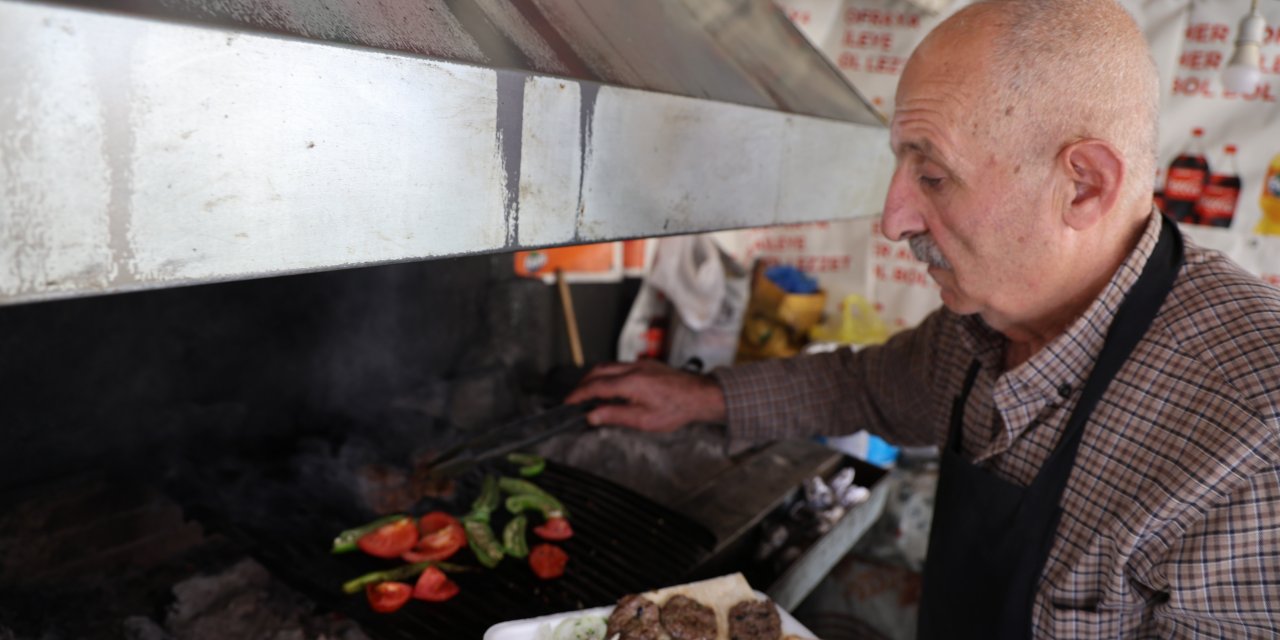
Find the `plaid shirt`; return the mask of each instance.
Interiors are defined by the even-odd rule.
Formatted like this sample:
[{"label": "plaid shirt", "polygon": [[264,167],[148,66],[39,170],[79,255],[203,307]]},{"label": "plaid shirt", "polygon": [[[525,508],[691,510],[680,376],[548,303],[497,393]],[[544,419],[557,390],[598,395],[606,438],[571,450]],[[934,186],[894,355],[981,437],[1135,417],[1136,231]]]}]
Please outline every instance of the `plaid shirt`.
[{"label": "plaid shirt", "polygon": [[[1154,323],[1115,378],[1089,420],[1061,504],[1064,511],[1037,591],[1032,620],[1037,637],[1074,638],[1153,637],[1278,637],[1280,609],[1280,294],[1218,254],[1186,242],[1185,265]],[[902,444],[941,444],[968,365],[976,358],[982,365],[964,415],[964,455],[1004,479],[1027,486],[1059,439],[1123,296],[1132,287],[1158,239],[1160,219],[1153,214],[1138,244],[1091,307],[1060,336],[1016,369],[1002,372],[1004,339],[975,316],[958,316],[943,309],[879,347],[767,362],[719,370],[714,374],[725,391],[731,436],[753,440],[812,433],[838,434],[864,428]]]}]

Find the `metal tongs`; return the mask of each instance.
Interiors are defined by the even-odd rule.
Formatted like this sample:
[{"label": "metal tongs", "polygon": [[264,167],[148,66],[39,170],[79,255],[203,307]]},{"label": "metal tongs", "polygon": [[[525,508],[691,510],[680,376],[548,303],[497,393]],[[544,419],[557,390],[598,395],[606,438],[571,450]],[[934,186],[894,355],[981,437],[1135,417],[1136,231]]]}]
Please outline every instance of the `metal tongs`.
[{"label": "metal tongs", "polygon": [[[562,405],[532,416],[528,416],[490,430],[483,434],[449,448],[433,459],[421,470],[434,477],[451,477],[459,475],[482,461],[517,451],[555,436],[587,426],[586,415],[606,400],[590,400],[579,404]],[[537,424],[545,424],[549,426],[515,440],[506,441],[514,434],[520,434]]]}]

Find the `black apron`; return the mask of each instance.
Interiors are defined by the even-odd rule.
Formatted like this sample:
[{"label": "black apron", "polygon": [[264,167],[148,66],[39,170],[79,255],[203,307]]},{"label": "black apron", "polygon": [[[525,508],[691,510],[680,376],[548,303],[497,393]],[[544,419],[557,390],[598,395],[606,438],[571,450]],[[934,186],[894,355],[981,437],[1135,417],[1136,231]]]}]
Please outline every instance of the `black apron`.
[{"label": "black apron", "polygon": [[948,441],[942,453],[940,474],[926,562],[919,616],[918,638],[1026,638],[1031,637],[1032,607],[1041,573],[1052,545],[1061,512],[1059,502],[1072,468],[1086,422],[1110,383],[1151,324],[1173,284],[1183,260],[1182,240],[1174,223],[1163,218],[1160,239],[1136,283],[1120,305],[1097,362],[1068,421],[1060,441],[1029,486],[1022,487],[999,478],[962,458],[963,411],[980,366],[976,360],[970,367],[960,396],[953,403]]}]

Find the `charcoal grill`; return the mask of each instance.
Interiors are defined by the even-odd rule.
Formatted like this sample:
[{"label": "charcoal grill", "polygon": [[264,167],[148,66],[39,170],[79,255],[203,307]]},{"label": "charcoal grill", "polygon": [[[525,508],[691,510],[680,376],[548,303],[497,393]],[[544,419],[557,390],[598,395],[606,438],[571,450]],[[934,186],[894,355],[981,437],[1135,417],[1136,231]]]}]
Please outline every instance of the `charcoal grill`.
[{"label": "charcoal grill", "polygon": [[[335,556],[327,553],[334,533],[374,517],[334,497],[341,494],[319,482],[299,482],[288,474],[249,477],[240,473],[245,461],[238,460],[234,470],[207,464],[193,465],[172,483],[175,495],[195,519],[237,541],[282,580],[315,600],[319,605],[358,620],[369,635],[376,638],[451,639],[480,638],[488,627],[502,621],[608,604],[623,595],[683,582],[715,546],[715,538],[707,528],[626,488],[592,474],[551,462],[535,482],[558,497],[569,511],[576,536],[561,544],[571,558],[564,577],[544,582],[532,574],[525,561],[507,558],[497,567],[453,576],[462,589],[459,595],[446,603],[411,602],[395,614],[372,613],[363,595],[343,595],[339,585],[366,572],[396,566],[395,561],[384,561],[357,553]],[[473,470],[460,479],[453,500],[425,499],[414,508],[415,514],[436,508],[463,515],[478,492],[484,473],[512,473],[504,464],[495,463]],[[451,560],[478,567],[470,550],[463,550]],[[495,530],[499,530],[509,516],[504,512],[494,515]]]}]

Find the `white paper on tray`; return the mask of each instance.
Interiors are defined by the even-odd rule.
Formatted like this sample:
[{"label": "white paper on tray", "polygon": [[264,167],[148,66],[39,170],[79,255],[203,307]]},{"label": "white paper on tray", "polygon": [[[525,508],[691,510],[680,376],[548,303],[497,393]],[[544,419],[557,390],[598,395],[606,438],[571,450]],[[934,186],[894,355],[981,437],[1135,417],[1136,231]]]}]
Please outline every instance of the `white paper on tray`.
[{"label": "white paper on tray", "polygon": [[[673,595],[686,594],[715,609],[722,629],[727,633],[727,623],[722,618],[727,609],[742,599],[743,588],[751,592],[758,599],[766,598],[765,594],[750,589],[741,573],[710,580],[665,588],[643,594],[660,604]],[[607,617],[612,610],[612,605],[555,614],[540,617],[501,623],[488,629],[483,640],[540,640],[544,637],[550,638],[550,632],[562,621],[575,617],[593,615]],[[783,635],[795,635],[804,638],[817,638],[786,611],[778,607]],[[539,628],[548,630],[543,636],[539,636]],[[714,602],[705,601],[709,593]]]}]

